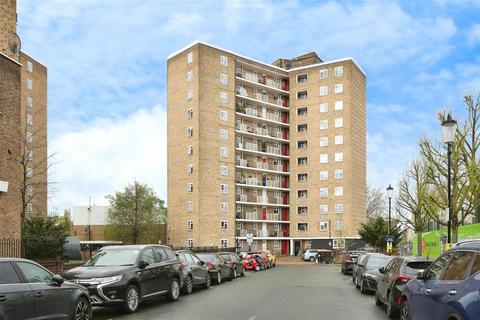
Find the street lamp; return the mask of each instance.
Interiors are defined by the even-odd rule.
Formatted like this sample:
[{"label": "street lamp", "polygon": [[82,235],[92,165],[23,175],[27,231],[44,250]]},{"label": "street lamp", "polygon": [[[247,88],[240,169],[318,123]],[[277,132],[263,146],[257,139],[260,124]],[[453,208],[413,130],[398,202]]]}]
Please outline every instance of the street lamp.
[{"label": "street lamp", "polygon": [[[393,194],[393,188],[389,183],[389,185],[386,190],[387,196],[389,201],[388,222],[388,235],[390,238],[391,234],[391,201]],[[389,250],[389,255],[391,255],[391,253]]]},{"label": "street lamp", "polygon": [[448,171],[447,177],[448,181],[447,191],[448,195],[448,233],[447,240],[450,245],[451,241],[451,221],[452,215],[451,192],[451,147],[455,140],[455,136],[457,128],[457,124],[456,120],[452,118],[452,114],[448,113],[447,117],[442,123],[442,130],[443,140],[445,144],[447,144]]}]

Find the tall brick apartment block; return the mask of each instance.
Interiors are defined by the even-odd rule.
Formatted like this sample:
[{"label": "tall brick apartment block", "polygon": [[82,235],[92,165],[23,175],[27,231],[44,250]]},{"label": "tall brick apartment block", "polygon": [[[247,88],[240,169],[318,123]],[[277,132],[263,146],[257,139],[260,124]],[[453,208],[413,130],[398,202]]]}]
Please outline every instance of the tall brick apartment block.
[{"label": "tall brick apartment block", "polygon": [[[169,243],[175,246],[201,246],[238,247],[255,250],[268,249],[278,254],[295,254],[308,247],[342,247],[346,239],[359,240],[357,231],[361,222],[365,221],[366,165],[366,77],[363,71],[352,58],[323,62],[314,52],[292,59],[279,59],[270,65],[204,43],[196,42],[168,57],[168,177]],[[253,238],[253,243],[247,244],[247,238]]]},{"label": "tall brick apartment block", "polygon": [[[47,68],[40,63],[20,50],[20,39],[16,33],[17,16],[15,0],[0,0],[0,169],[0,238],[19,238],[22,206],[21,190],[25,190],[28,201],[25,213],[47,215],[47,192],[46,188],[47,176],[47,118]],[[27,170],[23,170],[20,164],[21,158],[26,158]],[[28,188],[22,188],[23,181],[27,181]]]}]

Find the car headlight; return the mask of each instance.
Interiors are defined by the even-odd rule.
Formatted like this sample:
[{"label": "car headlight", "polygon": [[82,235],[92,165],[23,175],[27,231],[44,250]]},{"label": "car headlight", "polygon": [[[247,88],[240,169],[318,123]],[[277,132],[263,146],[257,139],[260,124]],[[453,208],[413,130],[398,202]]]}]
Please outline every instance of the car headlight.
[{"label": "car headlight", "polygon": [[112,283],[120,281],[122,279],[123,275],[118,275],[120,276],[107,277],[97,278],[93,278],[92,281],[97,283],[98,284]]},{"label": "car headlight", "polygon": [[376,280],[377,276],[375,275],[370,274],[367,273],[363,276],[365,276],[365,278],[372,280]]}]

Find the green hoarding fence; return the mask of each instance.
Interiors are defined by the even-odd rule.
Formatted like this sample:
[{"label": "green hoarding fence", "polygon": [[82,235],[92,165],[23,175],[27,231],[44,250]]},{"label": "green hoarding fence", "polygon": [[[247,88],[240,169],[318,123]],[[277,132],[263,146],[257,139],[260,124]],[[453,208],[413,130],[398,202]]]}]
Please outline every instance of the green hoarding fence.
[{"label": "green hoarding fence", "polygon": [[[425,241],[425,248],[421,255],[432,258],[437,257],[441,254],[441,246],[440,241],[442,235],[447,236],[447,229],[442,229],[440,230],[422,233],[422,240]],[[473,239],[480,239],[480,224],[470,224],[459,227],[458,241],[468,240]],[[417,235],[415,234],[412,240],[413,254],[417,256]]]}]

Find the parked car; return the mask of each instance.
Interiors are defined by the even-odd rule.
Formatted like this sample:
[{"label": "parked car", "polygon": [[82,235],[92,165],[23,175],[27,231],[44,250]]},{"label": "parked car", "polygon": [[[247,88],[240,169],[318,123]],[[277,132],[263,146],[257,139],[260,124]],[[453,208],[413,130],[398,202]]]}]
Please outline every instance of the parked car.
[{"label": "parked car", "polygon": [[419,271],[423,271],[430,266],[431,260],[421,257],[394,257],[386,267],[379,269],[380,274],[377,279],[377,287],[375,297],[375,301],[377,305],[386,305],[387,315],[390,318],[394,318],[398,317],[401,304],[400,305],[401,298],[405,285],[418,274]]},{"label": "parked car", "polygon": [[55,318],[87,320],[91,318],[91,309],[90,298],[87,290],[82,286],[66,281],[59,275],[54,275],[48,270],[36,263],[27,259],[0,258],[0,319],[10,320],[35,319],[51,319]]},{"label": "parked car", "polygon": [[266,256],[261,255],[263,254],[255,253],[248,253],[248,255],[250,255],[254,257],[257,261],[258,264],[260,268],[260,270],[266,270],[268,267],[268,262]]},{"label": "parked car", "polygon": [[355,261],[352,268],[352,280],[355,285],[356,282],[356,274],[358,269],[358,265],[361,264],[362,264],[368,253],[367,252],[363,252],[359,254],[355,260]]},{"label": "parked car", "polygon": [[376,289],[376,278],[380,275],[379,268],[385,267],[394,257],[376,253],[369,253],[366,257],[362,263],[358,265],[358,268],[356,274],[356,287],[360,288],[360,292],[363,294],[377,290]]},{"label": "parked car", "polygon": [[126,312],[136,312],[141,301],[162,295],[166,295],[170,301],[177,301],[183,284],[183,274],[180,268],[180,262],[170,247],[158,245],[128,245],[126,246],[109,246],[99,249],[83,266],[72,269],[64,273],[67,279],[82,285],[89,290],[93,306],[121,306]]},{"label": "parked car", "polygon": [[210,276],[214,283],[218,285],[225,279],[228,280],[232,280],[232,272],[230,266],[223,259],[220,254],[216,253],[200,253],[196,255],[205,263],[205,264],[210,274]]},{"label": "parked car", "polygon": [[236,253],[230,252],[222,252],[220,254],[230,267],[232,273],[231,276],[234,280],[238,277],[236,276],[242,276],[242,278],[245,274],[245,271],[242,260],[240,258]]},{"label": "parked car", "polygon": [[318,249],[308,249],[306,250],[305,250],[302,256],[303,256],[303,260],[306,261],[314,262],[315,261],[315,257],[317,253]]},{"label": "parked car", "polygon": [[179,258],[182,272],[183,273],[184,283],[181,289],[183,294],[191,294],[195,286],[201,286],[206,289],[210,288],[211,284],[211,280],[210,275],[207,268],[203,262],[192,252],[188,250],[181,250],[176,252]]},{"label": "parked car", "polygon": [[348,251],[344,256],[342,260],[341,268],[341,272],[346,275],[353,272],[353,267],[358,256],[361,252],[357,251]]},{"label": "parked car", "polygon": [[270,267],[275,267],[276,265],[276,256],[272,254],[269,250],[267,250],[263,252],[269,261],[270,263]]},{"label": "parked car", "polygon": [[480,287],[480,241],[472,241],[458,244],[435,260],[425,271],[419,273],[416,279],[412,279],[406,285],[401,298],[401,307],[400,316],[402,320],[428,319],[443,320],[457,319],[468,320],[479,319],[480,309],[480,300],[478,296],[478,291]]},{"label": "parked car", "polygon": [[260,266],[259,266],[257,261],[254,256],[250,255],[246,255],[243,261],[243,263],[245,270],[252,271],[260,271]]}]

